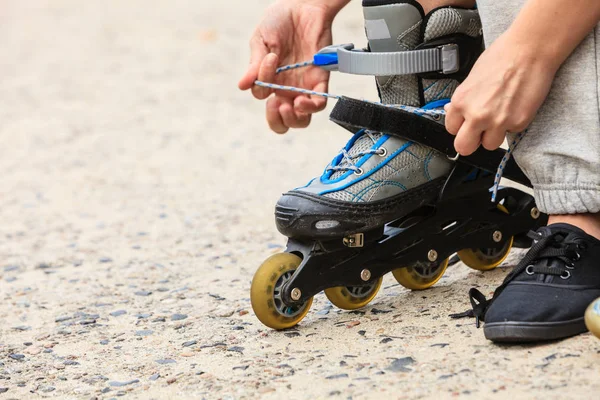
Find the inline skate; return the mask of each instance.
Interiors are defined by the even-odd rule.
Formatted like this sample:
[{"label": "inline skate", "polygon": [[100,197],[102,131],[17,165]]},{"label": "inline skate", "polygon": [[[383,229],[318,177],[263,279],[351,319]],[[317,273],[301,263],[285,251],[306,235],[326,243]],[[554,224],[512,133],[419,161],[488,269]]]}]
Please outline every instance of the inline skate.
[{"label": "inline skate", "polygon": [[[431,287],[442,277],[451,255],[456,253],[465,264],[474,269],[489,270],[501,264],[513,246],[529,247],[531,243],[524,234],[546,223],[546,217],[537,210],[532,196],[514,188],[500,187],[491,203],[491,190],[496,180],[496,170],[506,156],[505,150],[488,151],[481,149],[467,157],[457,157],[453,149],[453,138],[444,128],[444,106],[460,82],[465,79],[483,48],[481,25],[477,10],[448,7],[436,9],[425,15],[418,2],[395,0],[363,0],[368,49],[355,50],[353,45],[331,46],[315,56],[314,64],[347,73],[375,75],[381,104],[340,97],[329,118],[354,134],[321,175],[302,187],[286,192],[277,203],[275,213],[277,229],[289,239],[285,251],[270,257],[256,271],[251,287],[251,301],[255,314],[263,324],[275,329],[291,328],[305,317],[311,305],[313,296],[323,290],[330,301],[339,308],[351,310],[365,306],[375,297],[385,274],[391,271],[399,283],[408,289],[419,290]],[[526,185],[531,183],[510,159],[503,167],[504,177]]]}]

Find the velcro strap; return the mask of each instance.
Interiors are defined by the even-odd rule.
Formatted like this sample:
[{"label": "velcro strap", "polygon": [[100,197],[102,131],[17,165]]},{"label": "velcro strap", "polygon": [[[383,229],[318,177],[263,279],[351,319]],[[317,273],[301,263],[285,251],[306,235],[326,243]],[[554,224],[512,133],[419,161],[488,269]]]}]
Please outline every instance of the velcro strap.
[{"label": "velcro strap", "polygon": [[[352,132],[362,128],[396,136],[427,146],[451,157],[457,155],[454,146],[454,136],[448,133],[443,125],[431,120],[407,111],[366,102],[342,96],[337,102],[330,115],[330,119]],[[495,174],[506,152],[503,148],[490,151],[480,148],[469,156],[459,157],[458,161]],[[511,158],[504,170],[504,177],[527,186],[531,188],[531,182]]]}]

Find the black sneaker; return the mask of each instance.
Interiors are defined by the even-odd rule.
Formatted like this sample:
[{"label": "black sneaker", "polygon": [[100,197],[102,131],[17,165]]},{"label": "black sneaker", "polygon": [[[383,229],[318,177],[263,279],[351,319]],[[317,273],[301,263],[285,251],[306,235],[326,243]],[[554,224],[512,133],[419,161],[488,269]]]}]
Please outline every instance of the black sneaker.
[{"label": "black sneaker", "polygon": [[486,338],[495,342],[529,342],[561,339],[579,334],[587,331],[583,316],[590,303],[600,296],[600,241],[578,228],[568,224],[554,224],[529,233],[534,242],[527,254],[496,290],[492,299],[488,301],[482,293],[475,289],[471,289],[470,294],[473,310],[469,314],[476,317],[478,326],[480,320],[485,320],[484,333]]}]

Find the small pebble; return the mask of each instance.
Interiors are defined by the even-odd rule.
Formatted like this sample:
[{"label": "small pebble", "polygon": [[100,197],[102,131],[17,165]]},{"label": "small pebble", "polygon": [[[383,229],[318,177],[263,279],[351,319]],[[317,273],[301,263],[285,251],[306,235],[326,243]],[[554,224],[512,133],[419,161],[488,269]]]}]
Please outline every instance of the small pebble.
[{"label": "small pebble", "polygon": [[21,354],[11,354],[10,353],[9,358],[16,360],[23,360],[25,357],[25,355]]},{"label": "small pebble", "polygon": [[392,362],[386,369],[393,372],[411,372],[412,370],[406,367],[415,363],[415,360],[411,357],[405,357],[403,358],[397,359]]},{"label": "small pebble", "polygon": [[197,344],[197,340],[189,340],[191,341],[187,341],[182,344],[183,347],[189,347],[194,345]]},{"label": "small pebble", "polygon": [[172,359],[158,359],[160,360],[156,360],[155,359],[156,363],[163,365],[167,364],[171,364],[176,363],[176,361]]},{"label": "small pebble", "polygon": [[148,380],[155,381],[160,377],[160,374],[156,373],[152,375],[148,378],[150,379]]},{"label": "small pebble", "polygon": [[110,313],[111,316],[116,317],[126,314],[127,314],[127,311],[125,310],[118,310]]},{"label": "small pebble", "polygon": [[143,337],[148,336],[153,334],[153,330],[139,330],[135,332],[136,337],[137,336],[141,336]]},{"label": "small pebble", "polygon": [[150,291],[140,290],[142,291],[138,291],[134,293],[135,295],[140,296],[148,296],[152,294],[152,292]]},{"label": "small pebble", "polygon": [[347,329],[348,328],[351,328],[356,326],[360,324],[360,321],[356,320],[355,321],[351,321],[346,324]]},{"label": "small pebble", "polygon": [[0,387],[0,395],[1,393],[5,393],[10,389],[5,387],[4,387]]},{"label": "small pebble", "polygon": [[168,384],[171,384],[177,381],[177,378],[173,377],[171,379],[170,377],[167,381]]},{"label": "small pebble", "polygon": [[12,328],[13,330],[20,331],[26,331],[31,329],[31,327],[30,326],[26,326],[22,325],[23,326],[17,326]]},{"label": "small pebble", "polygon": [[374,308],[372,310],[371,308],[371,313],[374,314],[384,314],[392,312],[392,310],[382,310]]},{"label": "small pebble", "polygon": [[103,257],[99,259],[99,262],[102,263],[108,263],[114,261],[111,258],[107,257]]},{"label": "small pebble", "polygon": [[180,314],[176,313],[171,316],[171,320],[173,321],[177,321],[186,319],[189,317],[185,314]]},{"label": "small pebble", "polygon": [[24,351],[27,353],[31,355],[35,355],[39,354],[42,350],[41,348],[37,347],[29,347]]},{"label": "small pebble", "polygon": [[109,340],[105,339],[103,341],[102,339],[99,343],[103,345],[107,345],[109,342]]},{"label": "small pebble", "polygon": [[136,383],[140,382],[139,381],[139,379],[133,379],[133,380],[121,382],[117,381],[113,381],[109,382],[109,385],[113,387],[121,387]]},{"label": "small pebble", "polygon": [[348,374],[344,373],[342,374],[338,374],[329,376],[324,379],[334,380],[332,379],[348,378],[349,376]]},{"label": "small pebble", "polygon": [[228,348],[227,347],[227,351],[229,351],[243,353],[244,347],[238,346],[233,346]]}]

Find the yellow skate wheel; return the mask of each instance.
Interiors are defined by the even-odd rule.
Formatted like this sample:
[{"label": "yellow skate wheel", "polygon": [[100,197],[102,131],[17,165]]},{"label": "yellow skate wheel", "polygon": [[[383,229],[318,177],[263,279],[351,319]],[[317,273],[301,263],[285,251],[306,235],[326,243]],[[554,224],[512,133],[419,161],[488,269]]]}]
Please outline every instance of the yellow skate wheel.
[{"label": "yellow skate wheel", "polygon": [[382,283],[383,277],[381,277],[371,284],[363,286],[342,286],[329,288],[324,290],[325,294],[332,304],[341,309],[348,310],[354,310],[363,307],[373,300],[380,288]]},{"label": "yellow skate wheel", "polygon": [[489,271],[499,266],[508,256],[513,245],[514,238],[510,237],[508,241],[506,241],[503,247],[499,249],[490,248],[478,249],[464,249],[457,252],[458,256],[464,264],[473,269],[481,271]]},{"label": "yellow skate wheel", "polygon": [[600,298],[592,303],[587,309],[585,315],[585,321],[586,325],[590,332],[598,338],[600,338]]},{"label": "yellow skate wheel", "polygon": [[305,317],[311,306],[313,299],[312,297],[303,303],[298,303],[291,305],[286,305],[282,300],[282,290],[285,283],[289,281],[302,261],[300,257],[290,253],[280,253],[273,255],[264,261],[255,273],[251,286],[251,304],[257,318],[265,325],[274,329],[284,329],[294,326]]},{"label": "yellow skate wheel", "polygon": [[448,265],[448,258],[437,262],[423,262],[413,266],[396,269],[392,272],[397,282],[406,288],[413,290],[423,290],[429,288],[439,281],[443,275]]},{"label": "yellow skate wheel", "polygon": [[[481,271],[489,271],[499,266],[508,256],[513,244],[514,238],[511,237],[505,242],[503,247],[499,249],[495,248],[467,248],[456,252],[458,256],[464,264],[473,269]],[[503,212],[509,214],[508,210],[502,204],[498,204],[497,208]]]}]

